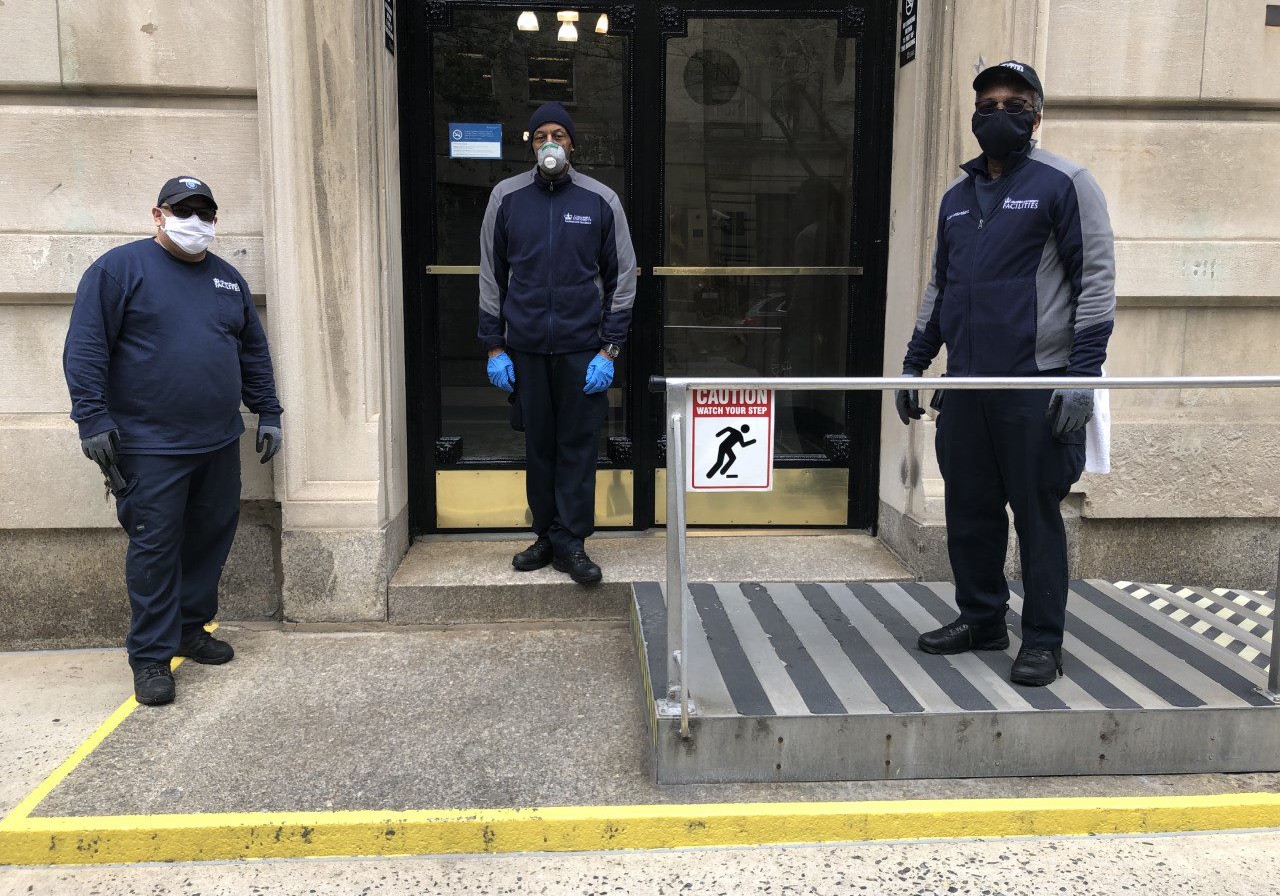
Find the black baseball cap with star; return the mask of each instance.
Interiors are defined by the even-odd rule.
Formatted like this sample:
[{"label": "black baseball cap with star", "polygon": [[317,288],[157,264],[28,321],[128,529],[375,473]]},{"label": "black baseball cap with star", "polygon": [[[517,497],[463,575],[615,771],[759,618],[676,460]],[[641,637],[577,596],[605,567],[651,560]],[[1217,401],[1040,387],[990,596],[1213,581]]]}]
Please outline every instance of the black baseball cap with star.
[{"label": "black baseball cap with star", "polygon": [[218,206],[208,185],[196,178],[188,176],[180,176],[169,179],[161,189],[157,202],[157,206],[171,205],[193,196],[201,196],[206,198],[216,211]]},{"label": "black baseball cap with star", "polygon": [[1014,60],[1010,60],[985,68],[973,81],[973,89],[978,92],[982,90],[996,77],[1003,75],[1012,75],[1026,83],[1043,102],[1045,96],[1041,82],[1036,72],[1030,65]]}]

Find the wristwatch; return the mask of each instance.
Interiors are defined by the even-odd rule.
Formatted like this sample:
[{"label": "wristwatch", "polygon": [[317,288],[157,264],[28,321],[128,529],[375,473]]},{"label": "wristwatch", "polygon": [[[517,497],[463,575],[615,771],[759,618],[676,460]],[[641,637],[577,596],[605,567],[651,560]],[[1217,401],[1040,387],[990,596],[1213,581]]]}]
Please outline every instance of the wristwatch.
[{"label": "wristwatch", "polygon": [[602,346],[601,351],[611,360],[616,360],[619,356],[621,352],[621,346],[613,343],[607,343]]}]

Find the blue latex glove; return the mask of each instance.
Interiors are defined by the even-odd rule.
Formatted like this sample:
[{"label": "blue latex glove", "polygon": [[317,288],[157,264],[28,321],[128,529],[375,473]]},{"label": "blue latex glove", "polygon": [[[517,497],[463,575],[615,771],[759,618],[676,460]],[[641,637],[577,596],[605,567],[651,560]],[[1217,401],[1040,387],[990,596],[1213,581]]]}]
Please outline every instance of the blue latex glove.
[{"label": "blue latex glove", "polygon": [[515,375],[514,366],[508,355],[504,352],[488,359],[487,366],[487,373],[491,384],[508,393],[513,392],[515,384]]},{"label": "blue latex glove", "polygon": [[598,353],[589,364],[585,379],[584,394],[595,394],[605,391],[612,382],[614,375],[614,364],[612,360]]}]

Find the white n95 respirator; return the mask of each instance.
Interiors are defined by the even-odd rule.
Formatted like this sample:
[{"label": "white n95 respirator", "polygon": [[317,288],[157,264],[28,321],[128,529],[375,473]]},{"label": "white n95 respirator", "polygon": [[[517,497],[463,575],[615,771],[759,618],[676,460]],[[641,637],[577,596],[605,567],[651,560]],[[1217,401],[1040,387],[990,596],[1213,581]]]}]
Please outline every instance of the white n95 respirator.
[{"label": "white n95 respirator", "polygon": [[536,155],[538,168],[547,176],[555,177],[561,174],[568,165],[567,155],[563,147],[556,143],[549,141],[539,148]]}]

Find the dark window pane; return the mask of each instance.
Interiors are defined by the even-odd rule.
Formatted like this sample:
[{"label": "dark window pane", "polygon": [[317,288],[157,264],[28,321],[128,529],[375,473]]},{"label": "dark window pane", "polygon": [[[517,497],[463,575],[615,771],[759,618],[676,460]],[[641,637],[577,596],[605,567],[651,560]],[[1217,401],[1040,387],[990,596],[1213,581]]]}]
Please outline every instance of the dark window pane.
[{"label": "dark window pane", "polygon": [[[530,114],[545,100],[561,100],[573,115],[578,140],[572,159],[575,168],[609,185],[627,202],[623,146],[626,104],[625,62],[628,37],[616,34],[599,35],[579,21],[578,42],[559,42],[553,13],[539,12],[541,30],[527,33],[516,28],[519,9],[458,9],[454,10],[452,29],[434,34],[435,145],[421,151],[434,151],[436,172],[437,263],[444,265],[479,264],[479,235],[490,190],[501,180],[533,168],[533,154],[525,133]],[[439,338],[442,393],[442,434],[464,436],[464,458],[522,458],[524,436],[509,429],[506,395],[487,383],[483,351],[476,337],[478,289],[475,276],[436,277],[439,301]],[[450,159],[449,124],[453,122],[502,124],[502,159]],[[626,373],[625,354],[609,393],[612,413],[602,431],[601,455],[607,436],[626,434],[623,401]],[[575,80],[590,89],[575,91]]]},{"label": "dark window pane", "polygon": [[529,57],[528,70],[529,90],[530,98],[538,102],[557,101],[567,106],[574,102],[574,54],[570,52],[543,50]]},{"label": "dark window pane", "polygon": [[[853,41],[837,37],[834,19],[791,21],[785,29],[771,19],[690,19],[688,38],[669,40],[666,64],[665,201],[665,264],[675,266],[762,266],[839,267],[849,265],[855,85]],[[846,372],[849,278],[816,274],[803,276],[667,277],[663,282],[666,317],[664,370],[671,375],[839,376]],[[835,393],[788,393],[778,396],[777,450],[781,453],[821,453],[824,435],[844,433],[844,399]]]}]

